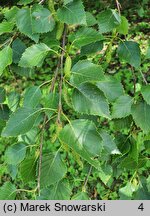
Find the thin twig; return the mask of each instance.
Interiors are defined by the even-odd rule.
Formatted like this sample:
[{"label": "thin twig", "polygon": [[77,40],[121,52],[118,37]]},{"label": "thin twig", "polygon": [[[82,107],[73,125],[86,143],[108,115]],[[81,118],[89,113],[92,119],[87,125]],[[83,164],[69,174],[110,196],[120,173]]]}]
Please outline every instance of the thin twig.
[{"label": "thin twig", "polygon": [[90,166],[89,171],[84,182],[83,189],[85,190],[86,187],[88,182],[89,177],[91,174],[92,170],[92,166]]},{"label": "thin twig", "polygon": [[119,14],[120,16],[121,14],[121,5],[118,0],[115,0],[116,2],[117,7]]},{"label": "thin twig", "polygon": [[39,160],[38,175],[38,179],[37,188],[39,196],[40,196],[40,187],[41,173],[42,159],[42,154],[43,146],[44,136],[44,132],[46,120],[46,114],[44,117],[44,120],[41,133],[40,148]]},{"label": "thin twig", "polygon": [[60,116],[61,116],[62,108],[62,92],[63,76],[63,66],[64,60],[65,50],[66,38],[67,30],[67,26],[65,23],[64,28],[63,36],[62,41],[62,50],[60,58],[60,70],[61,74],[59,86],[59,98],[58,113],[57,122],[60,123],[61,123]]},{"label": "thin twig", "polygon": [[145,82],[146,86],[148,83],[146,79],[141,70],[142,69],[139,70],[144,82]]},{"label": "thin twig", "polygon": [[54,90],[55,83],[57,79],[59,69],[60,65],[60,61],[58,61],[58,64],[54,73],[54,77],[53,77],[50,89],[50,92],[53,92]]},{"label": "thin twig", "polygon": [[136,92],[136,77],[133,67],[131,65],[131,70],[133,75],[133,79],[134,91],[134,96]]},{"label": "thin twig", "polygon": [[43,4],[45,0],[41,0],[39,3],[39,4]]}]

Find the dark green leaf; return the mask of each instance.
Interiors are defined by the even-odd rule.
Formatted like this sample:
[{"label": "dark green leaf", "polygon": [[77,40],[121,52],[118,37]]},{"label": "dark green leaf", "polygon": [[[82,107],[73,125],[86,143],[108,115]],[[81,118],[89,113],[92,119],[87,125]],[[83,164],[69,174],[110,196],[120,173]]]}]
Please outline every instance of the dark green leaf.
[{"label": "dark green leaf", "polygon": [[26,157],[24,161],[20,164],[20,172],[21,178],[26,185],[29,182],[35,182],[36,180],[36,172],[37,162],[37,158],[36,158],[33,156],[30,156]]},{"label": "dark green leaf", "polygon": [[144,99],[147,103],[148,104],[150,105],[150,85],[145,85],[147,86],[142,86],[141,92]]},{"label": "dark green leaf", "polygon": [[101,12],[98,16],[98,20],[99,28],[100,33],[104,33],[109,32],[113,30],[115,28],[121,23],[121,19],[119,15],[115,10],[109,10],[111,9]]},{"label": "dark green leaf", "polygon": [[118,55],[121,62],[123,61],[124,62],[128,63],[134,67],[136,68],[140,68],[139,67],[141,63],[141,57],[139,44],[135,42],[131,41],[124,41],[126,42],[121,42],[118,48]]},{"label": "dark green leaf", "polygon": [[10,118],[7,123],[5,128],[2,133],[2,136],[6,137],[9,136],[17,136],[21,134],[25,134],[27,132],[32,128],[37,117],[40,111],[41,110],[36,110],[32,108],[27,107],[23,107],[21,108],[20,108],[10,116]]},{"label": "dark green leaf", "polygon": [[23,104],[25,107],[29,107],[34,108],[38,105],[41,99],[42,95],[40,88],[38,86],[34,86],[32,87],[28,87],[25,92],[24,96],[24,100]]},{"label": "dark green leaf", "polygon": [[60,153],[58,152],[54,152],[56,153],[46,154],[48,155],[43,155],[41,171],[41,186],[43,187],[48,186],[60,181],[65,175],[67,171],[66,167],[64,163],[61,159]]},{"label": "dark green leaf", "polygon": [[[109,106],[107,101],[102,91],[93,84],[89,83],[82,83],[79,87],[74,90],[72,97],[73,106],[75,110],[75,111],[79,112],[83,114],[96,115],[105,117],[109,119],[110,119]],[[82,100],[82,104],[81,102]]]},{"label": "dark green leaf", "polygon": [[72,84],[76,86],[77,86],[84,82],[91,81],[100,81],[104,79],[104,76],[102,67],[98,65],[92,63],[92,62],[85,60],[83,60],[76,63],[71,70],[72,74],[71,79],[70,79]]},{"label": "dark green leaf", "polygon": [[81,120],[76,120],[72,121],[70,125],[66,125],[60,133],[59,137],[61,141],[62,142],[66,144],[78,154],[85,160],[96,168],[99,169],[100,169],[100,165],[98,160],[96,159],[94,159],[94,157],[100,155],[100,154],[102,150],[102,140],[98,132],[97,131],[95,126],[94,123],[88,120],[80,119]]},{"label": "dark green leaf", "polygon": [[142,102],[138,103],[132,106],[132,110],[131,108],[133,118],[137,126],[138,126],[146,133],[150,132],[150,114],[149,116],[150,110],[150,105],[149,105],[145,102]]},{"label": "dark green leaf", "polygon": [[124,96],[121,96],[117,99],[113,105],[112,112],[112,117],[115,118],[123,118],[129,116],[131,113],[131,108],[133,101],[133,100],[130,96],[126,95],[122,95]]},{"label": "dark green leaf", "polygon": [[7,148],[6,153],[5,151],[6,162],[9,164],[17,165],[18,164],[25,158],[26,150],[26,145],[23,143],[18,143],[16,144],[11,146]]},{"label": "dark green leaf", "polygon": [[69,24],[86,24],[86,13],[85,15],[84,7],[81,0],[76,0],[74,1],[69,3],[63,6],[62,8],[58,9],[57,13],[58,19],[62,22]]}]

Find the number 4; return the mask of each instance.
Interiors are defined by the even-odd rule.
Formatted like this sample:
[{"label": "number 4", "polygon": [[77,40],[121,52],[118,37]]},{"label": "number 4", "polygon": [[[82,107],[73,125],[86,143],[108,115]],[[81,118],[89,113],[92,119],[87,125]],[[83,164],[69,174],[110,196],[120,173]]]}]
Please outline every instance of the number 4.
[{"label": "number 4", "polygon": [[138,208],[139,210],[143,211],[144,209],[143,203],[141,203]]}]

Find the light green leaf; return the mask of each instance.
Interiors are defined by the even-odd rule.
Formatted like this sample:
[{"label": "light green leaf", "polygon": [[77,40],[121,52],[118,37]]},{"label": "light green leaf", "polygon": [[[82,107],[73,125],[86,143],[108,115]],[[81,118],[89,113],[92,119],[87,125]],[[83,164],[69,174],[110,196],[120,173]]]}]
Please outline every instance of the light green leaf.
[{"label": "light green leaf", "polygon": [[102,136],[103,142],[103,146],[105,150],[106,148],[106,151],[110,154],[121,154],[121,153],[118,148],[116,144],[114,139],[104,130],[101,130],[100,133],[101,138]]},{"label": "light green leaf", "polygon": [[12,49],[8,46],[7,46],[2,50],[0,52],[0,75],[2,75],[2,73],[6,67],[12,63]]},{"label": "light green leaf", "polygon": [[135,189],[131,183],[129,182],[128,182],[125,187],[120,188],[119,191],[120,196],[120,200],[131,200],[133,193],[135,190]]},{"label": "light green leaf", "polygon": [[141,57],[139,44],[135,42],[131,41],[124,41],[126,42],[121,42],[118,48],[118,55],[121,62],[125,62],[130,64],[131,65],[136,68],[140,68],[139,67],[141,63]]},{"label": "light green leaf", "polygon": [[16,24],[20,32],[26,35],[37,43],[39,39],[39,35],[34,33],[33,30],[32,14],[31,8],[24,8],[19,10],[16,16]]},{"label": "light green leaf", "polygon": [[2,132],[2,136],[6,137],[11,136],[17,136],[21,134],[25,134],[27,132],[32,128],[37,117],[40,111],[38,108],[38,110],[36,109],[25,107],[21,107],[23,108],[20,108],[10,116],[10,118],[7,123],[6,126]]},{"label": "light green leaf", "polygon": [[50,11],[47,9],[40,5],[35,5],[37,6],[33,7],[32,12],[32,23],[33,27],[32,29],[33,33],[45,33],[53,30],[55,25],[55,22]]},{"label": "light green leaf", "polygon": [[111,102],[115,101],[118,97],[124,94],[123,87],[121,83],[119,82],[121,81],[116,80],[114,77],[110,76],[111,77],[106,77],[105,80],[99,81],[96,83],[96,86],[102,91],[103,91],[107,99]]},{"label": "light green leaf", "polygon": [[32,0],[21,0],[16,4],[21,5],[26,5],[31,3],[32,2],[34,1]]},{"label": "light green leaf", "polygon": [[56,183],[45,189],[41,190],[40,197],[37,199],[44,200],[69,200],[70,198],[71,193],[71,189],[69,184],[68,182],[63,180],[64,181],[60,181]]},{"label": "light green leaf", "polygon": [[9,93],[7,99],[8,97],[8,105],[11,111],[15,112],[19,105],[20,99],[20,94],[16,92],[11,92]]},{"label": "light green leaf", "polygon": [[98,169],[100,169],[100,164],[98,160],[93,157],[99,156],[102,150],[102,140],[98,132],[97,131],[95,126],[94,123],[88,120],[82,119],[78,120],[76,120],[72,121],[70,125],[66,125],[60,133],[59,136],[60,141],[66,144],[74,151],[78,154],[85,160],[93,166]]},{"label": "light green leaf", "polygon": [[107,164],[103,165],[102,164],[101,170],[102,171],[98,173],[98,174],[100,178],[106,186],[107,184],[112,177],[113,175],[113,170],[111,166]]},{"label": "light green leaf", "polygon": [[64,5],[68,4],[74,1],[72,0],[64,0]]},{"label": "light green leaf", "polygon": [[127,19],[123,16],[121,16],[121,23],[117,28],[117,30],[120,34],[127,35],[128,33],[129,24]]},{"label": "light green leaf", "polygon": [[142,102],[138,103],[132,106],[131,110],[133,118],[137,126],[138,126],[146,133],[150,132],[150,105],[149,105],[145,102]]},{"label": "light green leaf", "polygon": [[4,21],[5,22],[0,23],[0,35],[4,34],[2,33],[7,33],[12,32],[14,25],[13,23]]},{"label": "light green leaf", "polygon": [[67,171],[67,169],[64,162],[61,159],[60,153],[58,152],[53,153],[44,155],[43,155],[41,171],[41,186],[43,187],[48,186],[60,181],[65,175]]},{"label": "light green leaf", "polygon": [[42,95],[40,88],[37,86],[31,86],[33,87],[29,87],[25,90],[24,99],[23,106],[25,107],[29,107],[34,108],[38,105],[41,99]]},{"label": "light green leaf", "polygon": [[22,55],[26,48],[26,45],[18,38],[14,40],[12,44],[13,56],[13,63],[18,63]]},{"label": "light green leaf", "polygon": [[141,92],[144,99],[147,103],[148,104],[150,105],[150,85],[145,85],[147,86],[142,86]]},{"label": "light green leaf", "polygon": [[112,117],[115,118],[124,118],[130,115],[131,113],[131,107],[133,102],[133,98],[131,98],[131,97],[127,95],[122,95],[124,96],[121,96],[117,99],[113,105],[112,112]]},{"label": "light green leaf", "polygon": [[20,165],[20,172],[21,178],[26,185],[29,182],[35,182],[36,180],[36,174],[37,162],[37,158],[33,156],[28,156],[28,158],[27,156],[23,162],[22,160],[22,163]]},{"label": "light green leaf", "polygon": [[71,198],[73,199],[71,200],[90,200],[90,199],[87,193],[85,192],[79,192]]},{"label": "light green leaf", "polygon": [[71,2],[68,4],[63,6],[62,8],[58,9],[57,13],[58,19],[62,22],[66,23],[67,24],[86,24],[86,15],[85,13],[83,4],[81,0],[76,0],[72,2]]},{"label": "light green leaf", "polygon": [[27,48],[23,54],[19,63],[19,66],[24,67],[31,67],[38,66],[42,64],[47,54],[51,49],[46,45],[43,43],[39,43],[41,44],[35,44],[28,48]]},{"label": "light green leaf", "polygon": [[102,12],[98,15],[98,19],[99,29],[100,33],[106,33],[111,31],[115,28],[121,23],[121,19],[119,15],[115,10],[110,10],[110,9]]},{"label": "light green leaf", "polygon": [[8,10],[8,8],[4,13],[4,15],[7,20],[7,21],[13,23],[11,22],[15,23],[16,19],[16,14],[18,13],[19,9],[18,7],[14,6],[12,7]]},{"label": "light green leaf", "polygon": [[0,103],[3,103],[5,101],[6,97],[6,92],[4,88],[2,87],[0,87]]},{"label": "light green leaf", "polygon": [[71,40],[73,45],[79,48],[81,48],[81,47],[91,43],[93,42],[100,41],[104,40],[104,37],[97,31],[93,28],[89,27],[83,27],[81,28],[74,34],[70,37],[70,41]]},{"label": "light green leaf", "polygon": [[76,63],[71,70],[72,75],[70,80],[73,85],[77,86],[84,82],[91,81],[100,81],[104,79],[104,76],[102,67],[98,65],[94,64],[91,62],[87,60],[83,60]]},{"label": "light green leaf", "polygon": [[[97,88],[94,84],[90,83],[82,83],[78,88],[74,89],[74,91],[72,97],[73,106],[75,110],[76,111],[85,114],[102,116],[107,118],[110,119],[109,106],[105,97],[102,91]],[[81,102],[82,100],[82,104]]]},{"label": "light green leaf", "polygon": [[93,13],[87,12],[86,13],[86,18],[87,26],[92,26],[96,24],[97,24],[97,20],[95,18],[92,14]]},{"label": "light green leaf", "polygon": [[14,200],[16,196],[16,191],[15,193],[16,189],[15,185],[14,185],[10,182],[5,182],[3,186],[0,187],[0,200]]},{"label": "light green leaf", "polygon": [[6,153],[5,151],[6,162],[9,164],[17,165],[18,164],[25,158],[26,150],[26,145],[23,143],[18,143],[16,144],[15,144],[7,148]]}]

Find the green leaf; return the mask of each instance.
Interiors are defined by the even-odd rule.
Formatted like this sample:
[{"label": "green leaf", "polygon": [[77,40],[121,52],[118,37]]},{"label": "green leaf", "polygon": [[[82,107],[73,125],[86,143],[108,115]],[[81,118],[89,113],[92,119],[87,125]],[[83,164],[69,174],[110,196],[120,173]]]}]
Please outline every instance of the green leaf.
[{"label": "green leaf", "polygon": [[6,92],[4,88],[2,87],[0,87],[0,103],[3,103],[6,99]]},{"label": "green leaf", "polygon": [[100,33],[106,33],[111,31],[115,28],[121,23],[121,19],[119,15],[115,10],[109,10],[111,9],[104,11],[99,14],[98,17],[98,21],[99,29]]},{"label": "green leaf", "polygon": [[4,21],[5,22],[0,23],[0,35],[4,34],[2,33],[7,33],[12,32],[14,25],[13,23]]},{"label": "green leaf", "polygon": [[121,200],[131,200],[131,199],[133,195],[133,191],[134,193],[135,189],[131,183],[129,182],[126,184],[127,185],[119,189],[120,199]]},{"label": "green leaf", "polygon": [[14,191],[16,191],[16,187],[10,182],[5,182],[3,186],[0,187],[0,200],[14,200],[16,196],[16,192]]},{"label": "green leaf", "polygon": [[125,62],[130,64],[131,65],[136,68],[140,68],[139,67],[141,63],[141,57],[139,44],[135,42],[131,41],[124,41],[126,42],[121,42],[119,46],[118,47],[118,55],[121,62]]},{"label": "green leaf", "polygon": [[25,90],[24,99],[23,105],[24,107],[28,107],[35,108],[39,103],[41,99],[42,95],[40,88],[37,86],[32,86],[34,87],[29,87]]},{"label": "green leaf", "polygon": [[132,106],[131,110],[133,118],[137,126],[138,126],[146,133],[150,132],[150,114],[149,116],[150,110],[150,105],[149,105],[145,102],[141,102],[139,103],[138,103]]},{"label": "green leaf", "polygon": [[41,174],[41,186],[43,187],[48,186],[60,181],[65,175],[67,171],[67,169],[64,162],[61,159],[60,153],[57,150],[57,152],[49,154],[43,155],[42,161]]},{"label": "green leaf", "polygon": [[22,55],[26,48],[26,45],[18,38],[14,40],[12,44],[13,56],[13,63],[18,63]]},{"label": "green leaf", "polygon": [[21,0],[16,4],[21,5],[26,5],[31,3],[32,2],[34,1],[32,0]]},{"label": "green leaf", "polygon": [[8,46],[7,46],[2,50],[0,52],[0,75],[2,75],[2,73],[6,67],[12,63],[12,49]]},{"label": "green leaf", "polygon": [[71,70],[72,75],[70,80],[73,85],[77,86],[84,82],[91,81],[100,81],[104,79],[104,76],[102,67],[98,65],[94,64],[91,62],[87,60],[83,60],[76,63]]},{"label": "green leaf", "polygon": [[64,5],[68,4],[69,3],[73,2],[73,0],[64,0]]},{"label": "green leaf", "polygon": [[121,81],[116,80],[114,77],[110,76],[111,77],[106,77],[105,80],[99,81],[96,83],[96,85],[100,90],[104,92],[104,96],[105,95],[109,102],[113,102],[114,101],[120,96],[124,94],[123,87],[121,83],[119,82]]},{"label": "green leaf", "polygon": [[4,11],[4,15],[7,20],[7,21],[13,23],[11,22],[15,23],[16,21],[16,14],[18,13],[19,9],[18,7],[15,6],[11,7],[8,11],[7,9],[5,13]]},{"label": "green leaf", "polygon": [[[109,106],[105,97],[102,91],[97,88],[94,84],[90,83],[82,83],[78,88],[74,89],[72,97],[73,106],[75,110],[75,111],[79,112],[83,114],[96,115],[105,117],[109,119],[110,119]],[[81,102],[82,100],[82,104]]]},{"label": "green leaf", "polygon": [[18,143],[16,144],[15,144],[7,148],[6,153],[5,151],[6,162],[9,164],[17,165],[18,164],[25,158],[26,150],[26,145],[23,143]]},{"label": "green leaf", "polygon": [[64,181],[60,181],[56,183],[45,189],[41,190],[40,197],[37,199],[42,200],[69,200],[70,198],[71,193],[71,189],[69,184],[68,182],[63,180]]},{"label": "green leaf", "polygon": [[133,102],[133,98],[131,98],[131,97],[127,95],[122,95],[124,96],[121,96],[117,99],[113,105],[112,112],[112,117],[115,118],[124,118],[130,115],[131,113],[131,107]]},{"label": "green leaf", "polygon": [[37,158],[33,156],[29,156],[25,158],[20,165],[20,172],[21,178],[26,185],[29,182],[35,182],[36,180],[36,172],[37,162]]},{"label": "green leaf", "polygon": [[19,66],[24,67],[31,67],[38,66],[42,64],[47,54],[51,49],[46,45],[43,43],[39,43],[41,44],[35,44],[28,48],[27,48],[23,54],[19,63]]},{"label": "green leaf", "polygon": [[99,176],[102,181],[106,186],[107,184],[112,177],[113,175],[113,170],[111,166],[107,164],[103,165],[101,167],[101,172],[98,173]]},{"label": "green leaf", "polygon": [[75,34],[74,34],[70,37],[70,41],[71,40],[73,45],[79,48],[88,44],[90,44],[90,43],[104,40],[104,37],[97,31],[93,28],[87,27],[89,28],[85,27],[80,28]]},{"label": "green leaf", "polygon": [[127,35],[128,33],[129,24],[127,19],[123,16],[121,16],[121,23],[117,28],[117,30],[120,34]]},{"label": "green leaf", "polygon": [[86,24],[86,15],[85,13],[83,4],[81,0],[76,0],[72,2],[69,2],[71,3],[65,5],[61,8],[57,10],[57,14],[58,18],[61,22],[63,22],[67,24]]},{"label": "green leaf", "polygon": [[150,105],[150,85],[145,85],[147,86],[142,86],[141,92],[144,99],[147,103],[148,104]]},{"label": "green leaf", "polygon": [[24,8],[19,10],[16,16],[16,24],[20,32],[26,35],[37,43],[39,39],[39,35],[34,33],[33,30],[32,14],[31,8]]},{"label": "green leaf", "polygon": [[105,150],[106,148],[106,151],[110,154],[121,154],[121,153],[118,148],[116,144],[114,139],[104,130],[101,130],[100,133],[101,138],[102,136],[103,142],[103,146]]},{"label": "green leaf", "polygon": [[3,120],[8,120],[10,112],[9,108],[6,104],[2,104],[0,107],[0,119]]},{"label": "green leaf", "polygon": [[86,192],[79,192],[71,198],[73,199],[71,200],[90,200],[90,199]]},{"label": "green leaf", "polygon": [[92,26],[96,24],[97,24],[97,20],[95,18],[92,14],[93,13],[87,12],[86,13],[86,18],[87,26]]},{"label": "green leaf", "polygon": [[16,92],[10,92],[10,93],[7,98],[8,98],[8,105],[11,111],[15,112],[19,105],[20,99],[20,94],[19,94]]},{"label": "green leaf", "polygon": [[93,157],[99,156],[102,150],[102,140],[98,132],[97,131],[95,126],[94,123],[88,120],[81,119],[79,120],[75,120],[70,123],[70,124],[66,125],[60,133],[59,136],[60,141],[66,144],[74,151],[78,154],[85,160],[93,166],[98,169],[100,169],[100,165],[98,160]]},{"label": "green leaf", "polygon": [[102,41],[98,41],[84,46],[81,48],[81,55],[91,55],[100,51],[103,49],[103,42]]},{"label": "green leaf", "polygon": [[2,136],[6,137],[11,136],[17,136],[21,134],[25,134],[27,132],[32,128],[37,117],[40,111],[39,109],[37,110],[36,108],[36,110],[32,108],[27,107],[24,107],[20,108],[10,116],[10,118],[7,123],[5,128],[4,129],[2,133]]},{"label": "green leaf", "polygon": [[32,12],[32,23],[33,27],[32,29],[33,33],[45,33],[53,30],[55,26],[55,22],[50,11],[42,6],[40,5],[35,5],[37,6],[33,7]]}]

